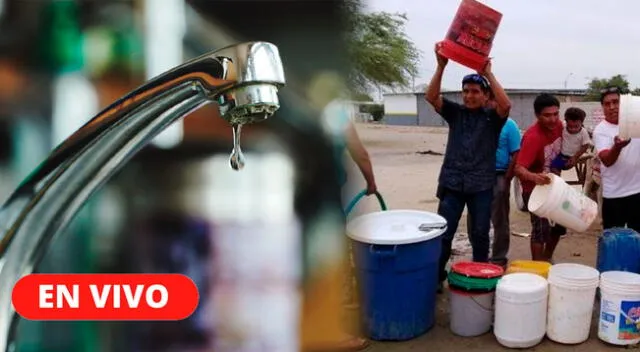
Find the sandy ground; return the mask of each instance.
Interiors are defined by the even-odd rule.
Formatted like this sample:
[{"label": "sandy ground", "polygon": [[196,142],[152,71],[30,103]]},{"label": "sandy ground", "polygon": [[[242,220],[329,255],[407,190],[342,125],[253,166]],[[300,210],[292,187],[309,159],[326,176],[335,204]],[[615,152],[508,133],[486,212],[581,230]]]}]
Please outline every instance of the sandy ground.
[{"label": "sandy ground", "polygon": [[[357,129],[371,156],[379,190],[385,199],[390,209],[414,209],[436,212],[438,203],[435,193],[437,180],[443,158],[439,155],[421,154],[427,152],[444,153],[448,130],[440,128],[404,127],[359,124]],[[476,338],[464,338],[453,335],[449,329],[449,309],[446,291],[438,297],[436,320],[436,324],[428,333],[411,341],[398,343],[385,343],[373,342],[367,351],[479,351],[499,350],[503,349],[497,342],[492,332]],[[572,262],[595,266],[597,247],[597,236],[600,230],[600,224],[599,220],[589,232],[580,234],[570,233],[560,241],[554,258],[556,262]],[[566,351],[578,348],[587,348],[592,351],[603,351],[617,349],[603,344],[597,337],[597,320],[593,321],[590,341],[578,346],[564,346],[548,340],[530,350],[541,351]],[[529,242],[527,238],[511,236],[510,260],[521,259],[530,259]],[[512,232],[529,233],[530,227],[528,215],[518,210],[512,198],[511,223]],[[345,199],[349,199],[364,187],[364,182],[353,165],[349,175],[353,187],[345,192]],[[362,200],[352,215],[377,211],[379,207],[375,197],[369,197]],[[465,212],[459,226],[458,232],[466,232]],[[575,173],[566,173],[565,179],[575,179]],[[597,309],[593,312],[595,319]]]}]

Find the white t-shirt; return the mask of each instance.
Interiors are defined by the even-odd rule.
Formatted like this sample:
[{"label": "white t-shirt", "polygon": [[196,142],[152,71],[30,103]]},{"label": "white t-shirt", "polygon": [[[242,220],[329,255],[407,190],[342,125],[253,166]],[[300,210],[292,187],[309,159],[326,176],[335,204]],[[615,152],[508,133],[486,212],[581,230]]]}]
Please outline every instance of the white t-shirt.
[{"label": "white t-shirt", "polygon": [[573,157],[584,145],[591,145],[591,139],[587,131],[584,127],[576,134],[572,134],[568,132],[565,125],[563,130],[561,154],[569,157]]},{"label": "white t-shirt", "polygon": [[[632,139],[627,146],[623,148],[617,161],[612,166],[606,167],[603,163],[601,166],[601,175],[603,187],[603,198],[621,198],[640,193],[640,139]],[[615,136],[619,135],[619,127],[604,120],[598,124],[594,130],[593,135],[595,146],[598,153],[604,150],[609,149],[613,146]]]}]

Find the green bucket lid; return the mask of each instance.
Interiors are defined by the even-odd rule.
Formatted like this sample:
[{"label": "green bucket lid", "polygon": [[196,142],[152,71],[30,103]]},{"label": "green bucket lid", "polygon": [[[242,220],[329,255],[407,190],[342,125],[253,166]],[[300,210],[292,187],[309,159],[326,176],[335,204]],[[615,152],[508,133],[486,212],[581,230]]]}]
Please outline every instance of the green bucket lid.
[{"label": "green bucket lid", "polygon": [[495,290],[500,277],[490,278],[479,278],[462,275],[452,271],[448,275],[448,279],[449,285],[462,289],[472,291],[490,291]]}]

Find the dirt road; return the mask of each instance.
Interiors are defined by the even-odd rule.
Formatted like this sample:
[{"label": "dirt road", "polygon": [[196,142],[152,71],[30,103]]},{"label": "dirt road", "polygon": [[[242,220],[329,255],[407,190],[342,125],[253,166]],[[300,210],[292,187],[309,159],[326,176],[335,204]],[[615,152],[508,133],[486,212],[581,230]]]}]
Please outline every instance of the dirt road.
[{"label": "dirt road", "polygon": [[[358,130],[371,155],[378,186],[390,209],[415,209],[435,212],[438,204],[435,195],[437,180],[443,158],[440,154],[444,152],[447,136],[446,129],[415,127],[402,127],[375,125],[358,125]],[[417,351],[493,351],[502,349],[491,333],[475,338],[463,338],[453,335],[449,330],[449,310],[446,290],[439,298],[437,305],[436,324],[427,334],[411,341],[399,343],[383,343],[373,342],[368,351],[402,352]],[[570,233],[562,239],[556,250],[555,262],[572,262],[595,266],[597,248],[596,243],[600,227],[599,221],[591,231],[582,234]],[[565,346],[546,340],[531,350],[548,352],[555,351],[568,351],[580,348],[586,348],[591,351],[606,351],[619,349],[602,344],[597,338],[596,306],[590,341],[578,346]],[[528,239],[512,235],[511,242],[510,259],[530,259]],[[511,227],[513,232],[530,233],[529,215],[518,211],[512,200]],[[349,174],[354,186],[345,192],[345,200],[364,187],[362,179],[353,164]],[[354,214],[378,211],[378,205],[374,197],[364,199],[358,206]],[[466,232],[465,213],[459,227],[459,232]],[[575,174],[567,172],[566,179],[575,179]]]}]

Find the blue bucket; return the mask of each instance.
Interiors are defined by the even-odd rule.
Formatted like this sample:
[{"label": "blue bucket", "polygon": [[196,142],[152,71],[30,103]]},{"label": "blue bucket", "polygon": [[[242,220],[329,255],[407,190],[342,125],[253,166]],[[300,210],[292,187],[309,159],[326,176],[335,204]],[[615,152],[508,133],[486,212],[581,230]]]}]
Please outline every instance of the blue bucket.
[{"label": "blue bucket", "polygon": [[[347,227],[347,232],[352,241],[354,263],[357,275],[361,309],[361,318],[365,334],[372,340],[402,341],[412,339],[425,333],[434,325],[438,279],[438,265],[441,249],[441,236],[447,228],[445,219],[434,213],[410,210],[390,210],[363,215],[350,221]],[[434,229],[421,231],[417,228],[423,224],[433,224]]]}]

